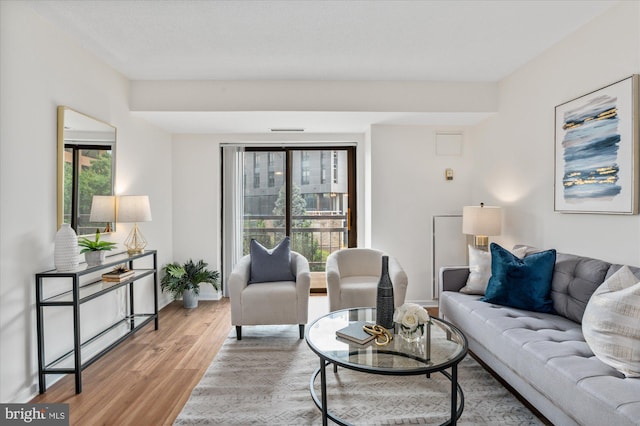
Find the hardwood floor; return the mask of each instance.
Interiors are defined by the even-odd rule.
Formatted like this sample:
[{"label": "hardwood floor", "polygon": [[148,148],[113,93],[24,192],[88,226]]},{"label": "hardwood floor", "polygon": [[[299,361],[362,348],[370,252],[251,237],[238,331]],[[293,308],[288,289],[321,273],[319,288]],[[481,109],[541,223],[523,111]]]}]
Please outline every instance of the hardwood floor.
[{"label": "hardwood floor", "polygon": [[[225,340],[231,329],[229,298],[218,301],[200,301],[197,309],[182,309],[182,302],[173,302],[161,310],[159,330],[155,331],[151,323],[99,360],[83,371],[83,393],[75,395],[74,375],[67,375],[48,389],[46,393],[35,397],[31,403],[69,403],[70,425],[127,425],[144,426],[171,425],[188,399],[192,390],[199,381]],[[437,308],[428,308],[429,314],[437,316]]]},{"label": "hardwood floor", "polygon": [[313,293],[327,294],[326,277],[326,272],[311,272],[310,292]]},{"label": "hardwood floor", "polygon": [[99,360],[83,371],[83,393],[75,395],[74,375],[67,375],[48,389],[46,393],[35,397],[31,403],[68,403],[70,407],[70,425],[134,425],[139,426],[171,425],[186,402],[193,388],[198,382],[223,343],[231,328],[229,298],[218,301],[200,301],[197,309],[182,309],[182,302],[173,302],[161,310],[159,330],[155,331],[151,323]]}]

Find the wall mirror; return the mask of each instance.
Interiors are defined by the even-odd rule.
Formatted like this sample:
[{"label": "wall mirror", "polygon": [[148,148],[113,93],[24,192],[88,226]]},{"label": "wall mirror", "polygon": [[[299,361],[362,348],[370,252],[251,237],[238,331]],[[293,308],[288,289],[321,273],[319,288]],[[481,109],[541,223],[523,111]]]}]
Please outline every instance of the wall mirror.
[{"label": "wall mirror", "polygon": [[69,223],[79,236],[94,233],[96,229],[110,229],[111,222],[115,222],[115,204],[113,211],[113,219],[103,216],[98,219],[91,217],[91,208],[94,195],[114,195],[115,170],[116,128],[109,124],[64,106],[58,106],[58,196],[57,209],[58,229],[62,223]]}]

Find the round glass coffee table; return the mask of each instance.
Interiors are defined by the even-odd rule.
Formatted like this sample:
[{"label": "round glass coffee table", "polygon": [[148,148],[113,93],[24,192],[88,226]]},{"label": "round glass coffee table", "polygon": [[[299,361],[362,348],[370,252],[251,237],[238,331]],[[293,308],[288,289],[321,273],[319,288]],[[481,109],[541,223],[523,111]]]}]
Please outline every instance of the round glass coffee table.
[{"label": "round glass coffee table", "polygon": [[[397,333],[388,345],[379,346],[373,341],[361,345],[336,336],[336,331],[356,322],[374,324],[376,319],[376,308],[354,308],[332,312],[316,320],[306,329],[305,339],[309,347],[320,357],[320,365],[311,376],[310,385],[311,394],[316,405],[322,412],[323,426],[330,419],[337,424],[344,425],[349,424],[331,413],[327,407],[327,388],[326,365],[334,364],[334,372],[339,366],[352,370],[373,374],[401,376],[426,374],[427,380],[432,372],[443,374],[451,383],[450,419],[442,424],[455,425],[464,408],[464,395],[457,378],[457,366],[467,353],[467,340],[461,331],[451,324],[438,318],[433,318],[428,335],[417,344],[407,344]],[[321,378],[321,398],[315,393],[314,384],[319,374]]]}]

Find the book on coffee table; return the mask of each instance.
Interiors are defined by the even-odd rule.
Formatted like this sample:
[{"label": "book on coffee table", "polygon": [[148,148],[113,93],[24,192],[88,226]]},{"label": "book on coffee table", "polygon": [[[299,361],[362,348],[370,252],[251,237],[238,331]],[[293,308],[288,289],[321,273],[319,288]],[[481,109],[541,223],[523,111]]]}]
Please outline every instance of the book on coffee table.
[{"label": "book on coffee table", "polygon": [[373,340],[375,336],[368,333],[363,329],[363,325],[373,325],[373,323],[362,321],[357,321],[349,324],[348,326],[336,331],[336,335],[340,338],[363,345]]}]

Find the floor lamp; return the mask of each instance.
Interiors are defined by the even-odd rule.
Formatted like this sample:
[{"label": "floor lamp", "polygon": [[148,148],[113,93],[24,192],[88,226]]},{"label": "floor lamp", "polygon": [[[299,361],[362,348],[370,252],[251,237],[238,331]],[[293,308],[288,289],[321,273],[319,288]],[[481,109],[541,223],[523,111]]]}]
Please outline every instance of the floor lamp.
[{"label": "floor lamp", "polygon": [[474,246],[482,250],[488,250],[489,240],[489,236],[501,235],[502,216],[500,207],[492,206],[485,206],[483,202],[478,206],[463,206],[463,226],[462,233],[474,236]]},{"label": "floor lamp", "polygon": [[148,196],[128,195],[126,196],[120,196],[118,201],[118,222],[127,223],[134,223],[133,228],[124,242],[124,244],[129,254],[135,254],[142,253],[147,244],[147,241],[139,229],[137,223],[140,222],[147,222],[152,221],[149,200]]}]

